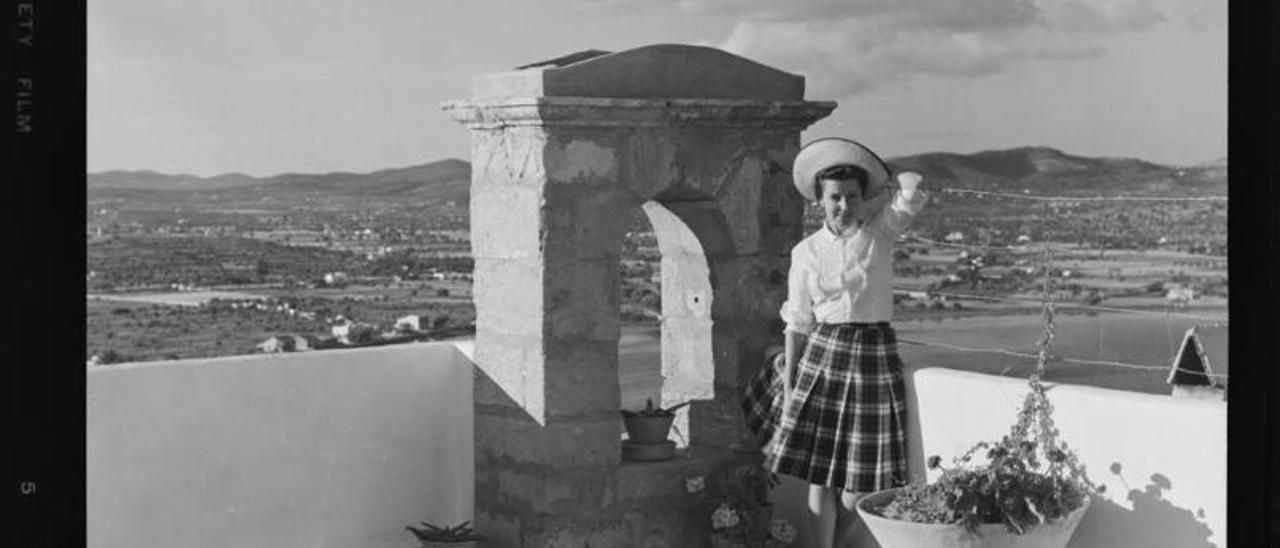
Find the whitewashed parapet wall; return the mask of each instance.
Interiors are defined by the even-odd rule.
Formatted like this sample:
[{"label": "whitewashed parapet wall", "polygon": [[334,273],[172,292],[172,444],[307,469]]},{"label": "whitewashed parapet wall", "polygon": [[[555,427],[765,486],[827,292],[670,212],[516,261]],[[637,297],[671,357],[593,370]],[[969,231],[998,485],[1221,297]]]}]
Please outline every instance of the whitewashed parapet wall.
[{"label": "whitewashed parapet wall", "polygon": [[[1132,548],[1185,547],[1220,548],[1226,547],[1227,496],[1227,402],[1219,400],[1198,400],[1071,385],[1054,385],[1047,391],[1061,436],[1075,451],[1093,481],[1106,486],[1106,492],[1097,497],[1069,544],[1073,547],[1123,546]],[[926,367],[912,373],[911,387],[923,450],[914,455],[913,469],[922,470],[925,456],[941,455],[946,463],[978,441],[996,439],[1008,433],[1027,389],[1026,380]]]},{"label": "whitewashed parapet wall", "polygon": [[[642,206],[649,215],[662,252],[664,404],[696,397],[690,413],[690,441],[693,446],[743,450],[748,443],[737,406],[741,385],[760,362],[764,348],[779,339],[775,321],[785,290],[788,249],[801,238],[803,202],[790,183],[790,164],[799,147],[800,131],[833,110],[835,103],[804,101],[802,78],[711,48],[660,44],[601,56],[569,65],[477,76],[471,101],[446,102],[442,108],[472,131],[471,221],[477,327],[475,358],[480,372],[476,386],[477,520],[491,527],[505,527],[509,545],[541,545],[554,535],[531,524],[539,513],[606,508],[627,496],[613,491],[614,473],[619,465],[618,411],[619,265],[623,240],[634,211]],[[613,546],[607,533],[582,531],[582,541]]]},{"label": "whitewashed parapet wall", "polygon": [[413,536],[403,527],[423,521],[456,524],[473,516],[472,363],[449,342],[438,342],[335,350],[150,362],[91,367],[86,374],[86,546],[93,548],[131,548],[157,546],[196,548],[254,547],[259,548],[399,548],[413,545]]}]

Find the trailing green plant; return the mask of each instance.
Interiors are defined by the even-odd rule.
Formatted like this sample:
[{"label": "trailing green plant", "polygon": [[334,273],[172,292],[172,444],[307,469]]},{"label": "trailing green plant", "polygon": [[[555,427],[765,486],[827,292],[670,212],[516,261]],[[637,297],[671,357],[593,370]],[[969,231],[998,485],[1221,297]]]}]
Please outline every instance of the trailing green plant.
[{"label": "trailing green plant", "polygon": [[416,538],[424,543],[430,542],[441,543],[459,543],[484,540],[483,536],[475,533],[469,520],[455,526],[449,526],[439,527],[426,522],[420,522],[422,529],[406,525],[406,529],[413,533]]},{"label": "trailing green plant", "polygon": [[690,402],[686,401],[667,408],[658,407],[654,406],[652,398],[646,400],[646,405],[644,409],[637,411],[625,410],[621,410],[623,417],[672,417],[678,409],[687,406]]},{"label": "trailing green plant", "polygon": [[[944,470],[933,484],[917,482],[906,487],[891,501],[878,511],[887,518],[922,523],[960,524],[972,533],[981,524],[1003,523],[1010,532],[1021,535],[1031,526],[1062,518],[1085,503],[1086,498],[1105,490],[1105,486],[1096,486],[1089,478],[1074,452],[1061,439],[1052,418],[1052,406],[1037,375],[1030,382],[1031,390],[1025,398],[1010,433],[998,441],[980,441],[953,462],[954,468],[942,468],[940,456],[931,456],[928,460],[928,468]],[[975,456],[985,456],[985,461],[975,465]]]}]

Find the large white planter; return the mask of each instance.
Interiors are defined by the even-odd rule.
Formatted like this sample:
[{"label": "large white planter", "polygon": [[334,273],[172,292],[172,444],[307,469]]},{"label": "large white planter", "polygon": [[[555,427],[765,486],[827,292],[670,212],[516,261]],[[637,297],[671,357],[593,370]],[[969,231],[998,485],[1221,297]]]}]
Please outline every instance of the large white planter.
[{"label": "large white planter", "polygon": [[1009,532],[1004,524],[981,524],[976,533],[970,533],[959,525],[917,523],[888,519],[868,509],[881,507],[898,494],[899,489],[889,489],[866,496],[857,506],[857,511],[878,543],[883,548],[1062,548],[1066,546],[1090,504],[1090,499],[1086,498],[1083,505],[1062,518],[1048,523],[1034,526],[1021,535]]}]

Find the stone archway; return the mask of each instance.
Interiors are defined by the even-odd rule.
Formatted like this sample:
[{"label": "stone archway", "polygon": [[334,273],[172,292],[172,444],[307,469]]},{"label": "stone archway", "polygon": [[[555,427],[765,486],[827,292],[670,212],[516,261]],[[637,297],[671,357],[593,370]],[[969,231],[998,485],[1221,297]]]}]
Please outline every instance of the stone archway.
[{"label": "stone archway", "polygon": [[[711,286],[711,273],[705,249],[700,238],[670,206],[651,199],[643,205],[654,231],[661,255],[662,321],[661,373],[664,379],[662,394],[664,405],[689,400],[710,399],[714,397],[714,370],[706,365],[714,363],[711,345],[714,324],[711,315],[714,293]],[[674,204],[674,209],[689,214],[680,204]],[[717,233],[723,233],[722,227],[713,225]],[[714,216],[715,210],[706,213]]]},{"label": "stone archway", "polygon": [[[656,339],[651,338],[654,330],[637,327],[631,331],[626,350],[619,344],[619,366],[623,409],[641,409],[648,398],[666,407],[684,401],[713,399],[714,370],[708,365],[714,363],[711,347],[712,334],[710,269],[700,239],[681,218],[659,201],[651,199],[642,203],[635,216],[640,235],[650,237],[649,246],[656,245],[657,270],[650,270],[649,284],[657,282],[658,306],[649,303],[648,312],[655,313],[659,321]],[[634,284],[629,293],[624,275],[624,301],[637,299],[636,292],[642,295],[652,294],[654,288],[644,283]],[[676,422],[679,442],[687,442],[687,413],[679,413]],[[624,264],[629,259],[639,259],[652,269],[654,256],[638,253],[636,257],[624,256]],[[652,343],[660,343],[654,360]],[[624,318],[623,340],[628,339]],[[630,310],[634,319],[636,309],[634,304]]]},{"label": "stone archway", "polygon": [[[835,103],[804,101],[802,78],[711,48],[660,44],[558,65],[553,62],[514,72],[475,77],[471,102],[447,102],[443,108],[472,130],[471,222],[477,328],[474,355],[477,366],[475,429],[477,525],[501,546],[630,546],[647,536],[673,547],[700,543],[708,522],[684,502],[670,474],[620,464],[618,440],[618,266],[628,212],[651,200],[662,205],[651,221],[666,227],[663,276],[664,318],[670,301],[672,323],[663,332],[663,372],[703,382],[684,396],[700,399],[690,411],[690,441],[705,456],[750,448],[736,399],[746,376],[758,366],[764,348],[774,339],[790,247],[801,237],[803,200],[790,184],[790,164],[799,147],[799,131],[831,112]],[[706,272],[698,271],[689,255],[700,251]],[[682,350],[707,346],[710,353]]]}]

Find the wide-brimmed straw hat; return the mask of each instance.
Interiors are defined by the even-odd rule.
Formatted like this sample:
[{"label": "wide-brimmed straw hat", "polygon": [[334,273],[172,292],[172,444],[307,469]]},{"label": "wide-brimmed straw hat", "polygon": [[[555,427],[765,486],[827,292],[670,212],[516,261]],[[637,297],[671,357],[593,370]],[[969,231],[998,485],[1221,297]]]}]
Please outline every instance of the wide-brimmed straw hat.
[{"label": "wide-brimmed straw hat", "polygon": [[852,165],[860,167],[868,173],[869,177],[864,198],[874,197],[884,190],[891,177],[887,166],[878,156],[865,146],[851,140],[842,138],[823,138],[811,142],[802,147],[795,159],[793,166],[793,180],[798,191],[810,201],[819,201],[816,192],[816,176],[826,168],[839,165]]}]

